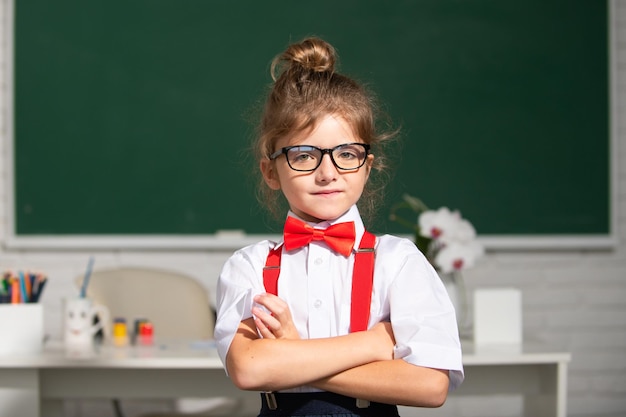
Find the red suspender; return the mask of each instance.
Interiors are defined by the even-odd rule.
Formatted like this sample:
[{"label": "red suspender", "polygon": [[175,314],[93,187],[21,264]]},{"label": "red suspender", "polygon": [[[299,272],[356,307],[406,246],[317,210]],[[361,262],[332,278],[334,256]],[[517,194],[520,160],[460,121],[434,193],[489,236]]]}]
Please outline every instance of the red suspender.
[{"label": "red suspender", "polygon": [[359,248],[355,254],[355,261],[352,281],[350,333],[354,332],[367,330],[370,313],[374,270],[374,256],[375,236],[366,231],[361,240]]},{"label": "red suspender", "polygon": [[282,245],[280,245],[272,249],[271,249],[267,257],[266,264],[263,270],[263,274],[264,286],[267,292],[272,294],[277,295],[277,287],[280,270],[282,249]]},{"label": "red suspender", "polygon": [[[353,271],[351,302],[351,317],[350,332],[354,332],[366,330],[369,320],[372,290],[373,284],[375,235],[365,231],[358,250],[355,255],[355,263]],[[282,249],[282,244],[269,252],[263,272],[264,285],[267,292],[277,295],[277,285],[280,272],[280,268]]]}]

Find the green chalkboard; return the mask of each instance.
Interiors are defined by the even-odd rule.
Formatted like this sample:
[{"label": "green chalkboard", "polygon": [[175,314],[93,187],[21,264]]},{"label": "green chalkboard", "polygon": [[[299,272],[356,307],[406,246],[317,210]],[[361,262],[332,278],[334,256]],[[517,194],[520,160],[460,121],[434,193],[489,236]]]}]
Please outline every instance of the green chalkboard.
[{"label": "green chalkboard", "polygon": [[319,0],[315,2],[280,1],[132,0],[88,1],[78,0],[14,2],[14,201],[15,235],[205,235],[221,229],[242,229],[249,233],[275,233],[277,228],[257,205],[254,195],[255,182],[245,152],[254,130],[245,118],[261,99],[269,81],[268,62],[290,42],[315,33],[339,49],[341,71],[369,84],[403,133],[395,148],[394,176],[372,229],[378,232],[400,232],[404,229],[386,220],[389,208],[405,192],[416,195],[434,208],[444,205],[461,211],[483,235],[565,235],[606,234],[610,232],[609,100],[607,3],[595,0],[477,0],[353,1]]}]

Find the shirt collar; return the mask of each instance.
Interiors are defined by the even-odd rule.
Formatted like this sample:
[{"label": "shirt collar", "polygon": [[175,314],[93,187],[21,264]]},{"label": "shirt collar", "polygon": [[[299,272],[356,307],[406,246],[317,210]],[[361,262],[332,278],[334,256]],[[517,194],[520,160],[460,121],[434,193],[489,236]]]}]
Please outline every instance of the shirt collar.
[{"label": "shirt collar", "polygon": [[338,223],[347,222],[353,221],[355,225],[355,249],[358,248],[365,229],[364,225],[357,207],[356,205],[352,205],[349,210],[339,217],[333,220],[322,221],[318,223],[310,222],[306,221],[298,216],[293,212],[289,209],[288,216],[304,221],[310,225],[317,228],[325,229],[330,226]]}]

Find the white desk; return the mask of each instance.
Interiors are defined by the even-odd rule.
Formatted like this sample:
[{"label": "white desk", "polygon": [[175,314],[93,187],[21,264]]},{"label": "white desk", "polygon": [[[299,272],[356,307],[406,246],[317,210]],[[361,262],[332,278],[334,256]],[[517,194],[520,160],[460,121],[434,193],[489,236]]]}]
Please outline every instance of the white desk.
[{"label": "white desk", "polygon": [[[12,356],[0,357],[0,415],[16,417],[62,416],[62,400],[70,398],[133,398],[138,399],[161,398],[231,396],[258,396],[258,394],[238,391],[226,376],[214,348],[205,344],[199,345],[180,342],[147,347],[126,348],[104,347],[94,356],[83,358],[69,357],[59,344],[47,346],[42,354],[34,356]],[[567,364],[571,354],[525,346],[521,349],[495,347],[476,350],[470,345],[464,346],[464,359],[466,379],[463,385],[449,397],[448,402],[453,404],[456,396],[489,396],[514,393],[524,395],[522,416],[566,417]],[[445,415],[446,404],[443,409],[432,410],[420,409],[419,416],[435,411],[437,416]],[[409,415],[412,410],[408,409],[400,414]]]},{"label": "white desk", "polygon": [[545,345],[527,344],[520,346],[495,346],[476,348],[470,342],[463,342],[463,358],[465,373],[465,379],[462,385],[449,396],[444,406],[438,409],[421,409],[417,411],[402,407],[400,414],[404,417],[417,416],[424,417],[435,416],[439,417],[458,416],[485,416],[566,417],[567,385],[567,367],[572,354],[556,349],[548,349]]}]

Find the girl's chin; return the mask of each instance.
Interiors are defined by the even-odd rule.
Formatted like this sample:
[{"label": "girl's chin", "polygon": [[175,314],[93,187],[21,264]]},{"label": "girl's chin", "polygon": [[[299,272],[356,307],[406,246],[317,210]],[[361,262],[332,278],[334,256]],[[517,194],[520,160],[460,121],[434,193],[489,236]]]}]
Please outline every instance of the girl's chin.
[{"label": "girl's chin", "polygon": [[341,212],[335,211],[317,211],[319,212],[302,213],[302,211],[299,215],[300,217],[309,222],[319,223],[325,221],[331,221],[336,219],[345,213],[345,211]]}]

